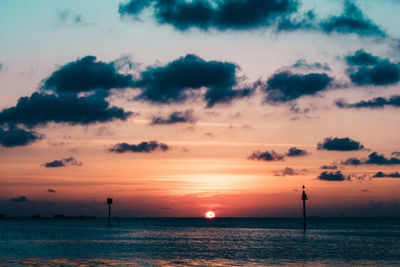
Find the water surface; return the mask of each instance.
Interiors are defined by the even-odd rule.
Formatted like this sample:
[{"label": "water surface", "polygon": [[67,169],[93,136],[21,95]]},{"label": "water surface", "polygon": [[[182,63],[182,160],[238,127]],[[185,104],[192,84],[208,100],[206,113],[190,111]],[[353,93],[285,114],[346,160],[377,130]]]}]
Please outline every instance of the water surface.
[{"label": "water surface", "polygon": [[388,218],[350,219],[310,218],[307,232],[303,233],[300,218],[219,218],[211,220],[182,218],[122,219],[119,226],[117,220],[113,221],[114,226],[108,227],[106,219],[86,220],[34,220],[30,219],[10,220],[0,220],[0,265],[11,266],[42,265],[54,265],[157,266],[254,266],[277,265],[327,265],[331,266],[344,265],[369,265],[373,266],[400,265],[400,219]]}]

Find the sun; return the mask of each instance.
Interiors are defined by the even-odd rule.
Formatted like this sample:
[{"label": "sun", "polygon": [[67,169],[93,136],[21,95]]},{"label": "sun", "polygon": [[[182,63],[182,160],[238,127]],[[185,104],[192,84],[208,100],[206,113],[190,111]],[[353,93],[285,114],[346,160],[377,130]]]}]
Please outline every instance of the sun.
[{"label": "sun", "polygon": [[215,213],[212,211],[207,211],[205,215],[206,220],[207,219],[211,219],[215,218]]}]

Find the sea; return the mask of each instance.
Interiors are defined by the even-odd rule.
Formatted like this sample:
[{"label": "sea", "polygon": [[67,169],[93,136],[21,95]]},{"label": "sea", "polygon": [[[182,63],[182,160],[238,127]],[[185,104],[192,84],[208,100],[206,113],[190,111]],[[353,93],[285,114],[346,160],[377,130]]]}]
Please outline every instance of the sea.
[{"label": "sea", "polygon": [[400,266],[400,218],[309,218],[307,222],[308,229],[304,232],[301,218],[217,218],[213,219],[191,218],[112,218],[112,226],[107,226],[107,218],[99,218],[90,220],[68,219],[0,219],[0,266],[7,266]]}]

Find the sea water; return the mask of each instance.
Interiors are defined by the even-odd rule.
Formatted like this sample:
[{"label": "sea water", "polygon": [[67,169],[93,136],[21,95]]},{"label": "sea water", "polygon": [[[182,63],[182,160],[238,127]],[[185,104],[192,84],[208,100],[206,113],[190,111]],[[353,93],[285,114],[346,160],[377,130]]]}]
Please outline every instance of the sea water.
[{"label": "sea water", "polygon": [[28,266],[47,265],[72,266],[76,265],[91,266],[101,265],[106,266],[260,266],[291,265],[366,266],[377,266],[400,265],[400,218],[309,218],[307,232],[303,232],[300,218],[218,218],[210,220],[198,218],[121,218],[112,220],[112,226],[107,226],[107,219],[83,220],[58,220],[8,219],[0,220],[0,266]]}]

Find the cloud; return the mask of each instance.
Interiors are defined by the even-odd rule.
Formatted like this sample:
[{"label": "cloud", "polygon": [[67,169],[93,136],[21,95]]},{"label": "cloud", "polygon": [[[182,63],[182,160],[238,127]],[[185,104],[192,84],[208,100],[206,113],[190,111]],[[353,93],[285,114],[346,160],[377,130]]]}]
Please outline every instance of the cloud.
[{"label": "cloud", "polygon": [[399,172],[389,173],[385,173],[381,171],[377,172],[374,176],[371,177],[374,178],[400,178],[400,174]]},{"label": "cloud", "polygon": [[25,146],[33,143],[44,138],[44,136],[37,133],[33,131],[28,131],[23,129],[17,128],[11,128],[7,130],[2,130],[4,129],[0,128],[0,145],[4,147],[8,147]]},{"label": "cloud", "polygon": [[265,99],[268,103],[276,104],[283,103],[295,100],[303,96],[308,95],[315,95],[319,92],[326,90],[333,79],[326,74],[315,73],[305,74],[294,74],[288,71],[283,71],[285,72],[276,73],[269,78],[265,85],[260,81],[256,83],[256,86],[261,88],[267,95]]},{"label": "cloud", "polygon": [[317,62],[309,63],[304,59],[300,59],[296,61],[297,62],[289,67],[294,68],[298,68],[312,70],[316,70],[331,71],[331,69],[328,63],[323,63]]},{"label": "cloud", "polygon": [[280,161],[284,160],[284,155],[276,153],[274,150],[270,150],[272,151],[267,151],[263,152],[259,151],[254,151],[253,154],[248,157],[248,159],[252,160],[267,161]]},{"label": "cloud", "polygon": [[379,154],[376,152],[372,152],[374,153],[369,154],[367,159],[364,159],[350,158],[346,160],[341,162],[343,165],[359,165],[363,164],[388,165],[399,165],[400,163],[400,158],[394,157],[390,158],[386,158],[383,154]]},{"label": "cloud", "polygon": [[91,23],[84,22],[83,15],[74,13],[69,9],[64,9],[57,12],[57,16],[60,21],[64,23],[71,22],[75,24],[84,26],[91,25],[93,24]]},{"label": "cloud", "polygon": [[189,109],[191,110],[180,111],[176,111],[171,113],[165,117],[153,117],[151,123],[153,125],[164,125],[180,123],[194,123],[198,120],[194,117],[193,110]]},{"label": "cloud", "polygon": [[399,66],[388,61],[383,62],[370,67],[366,67],[364,66],[355,68],[350,70],[349,75],[352,82],[358,85],[369,85],[382,86],[394,84],[398,83],[400,80],[400,71]]},{"label": "cloud", "polygon": [[96,130],[94,134],[97,136],[110,136],[114,135],[114,131],[113,133],[109,128],[105,126],[102,126],[100,127]]},{"label": "cloud", "polygon": [[320,150],[341,151],[349,151],[360,150],[364,149],[364,147],[360,142],[353,140],[348,137],[342,138],[332,137],[328,137],[318,144],[317,145],[317,149]]},{"label": "cloud", "polygon": [[110,148],[109,149],[110,152],[121,153],[130,152],[139,153],[143,153],[143,152],[147,153],[152,152],[156,150],[166,151],[170,149],[168,145],[164,143],[160,143],[157,141],[149,141],[147,142],[142,142],[136,145],[135,144],[121,143],[117,144]]},{"label": "cloud", "polygon": [[52,189],[48,189],[47,191],[51,193],[56,193],[56,190]]},{"label": "cloud", "polygon": [[341,162],[341,164],[346,165],[352,165],[357,166],[363,164],[363,162],[361,160],[354,157],[350,158],[349,158]]},{"label": "cloud", "polygon": [[325,181],[342,181],[351,180],[351,177],[343,174],[341,171],[333,172],[326,172],[327,171],[320,173],[320,174],[317,178],[317,179]]},{"label": "cloud", "polygon": [[280,154],[274,151],[274,150],[262,152],[260,151],[255,151],[247,158],[251,160],[270,161],[282,161],[287,157],[301,157],[310,154],[306,151],[295,147],[291,147],[285,154]]},{"label": "cloud", "polygon": [[140,15],[148,8],[153,14],[153,16],[159,24],[164,24],[171,25],[176,29],[180,31],[185,31],[194,28],[206,31],[216,30],[221,31],[236,31],[253,30],[263,28],[272,28],[277,32],[287,32],[299,30],[310,30],[330,34],[334,32],[340,34],[355,34],[362,37],[366,36],[385,37],[386,33],[372,21],[362,13],[359,7],[349,0],[344,2],[344,9],[343,13],[337,16],[331,16],[324,20],[321,20],[316,17],[314,10],[310,10],[302,14],[298,12],[299,0],[270,0],[266,1],[256,0],[195,0],[191,1],[181,0],[130,0],[119,5],[119,14],[123,17],[130,17],[136,20],[140,20]]},{"label": "cloud", "polygon": [[65,167],[65,163],[61,160],[53,160],[55,161],[48,162],[44,164],[46,168],[50,168]]},{"label": "cloud", "polygon": [[332,16],[325,20],[321,22],[320,26],[323,32],[330,34],[334,32],[342,34],[356,34],[360,36],[369,36],[384,37],[386,36],[385,32],[372,21],[367,17],[366,17],[357,5],[353,1],[347,0],[344,3],[344,10],[342,14],[338,16]]},{"label": "cloud", "polygon": [[143,10],[148,7],[152,4],[153,0],[131,0],[126,3],[120,3],[119,8],[119,12],[121,16],[131,16],[136,19],[138,19],[138,17]]},{"label": "cloud", "polygon": [[389,173],[385,173],[381,171],[379,172],[378,172],[371,178],[400,178],[400,174],[399,172]]},{"label": "cloud", "polygon": [[341,99],[335,101],[336,106],[340,108],[354,108],[358,109],[362,108],[377,109],[381,109],[387,106],[396,108],[400,107],[400,97],[399,95],[395,95],[387,98],[383,97],[377,97],[370,100],[364,100],[354,103],[348,103]]},{"label": "cloud", "polygon": [[291,147],[287,153],[286,152],[286,156],[291,157],[299,157],[308,155],[308,152],[304,150],[294,147]]},{"label": "cloud", "polygon": [[276,29],[277,32],[291,32],[297,30],[319,30],[319,26],[317,25],[316,16],[313,10],[311,10],[303,14],[297,14],[296,16],[292,17],[286,17],[284,18],[277,24]]},{"label": "cloud", "polygon": [[347,72],[352,82],[360,86],[367,85],[384,86],[398,83],[400,80],[400,65],[390,62],[389,59],[383,59],[375,56],[362,50],[358,50],[353,55],[349,55],[345,57],[346,62],[349,66]]},{"label": "cloud", "polygon": [[325,165],[321,166],[321,169],[326,170],[337,170],[338,168],[338,166],[336,165]]},{"label": "cloud", "polygon": [[400,157],[400,151],[395,151],[390,154],[393,156]]},{"label": "cloud", "polygon": [[20,196],[16,198],[13,198],[9,199],[9,202],[15,203],[30,202],[25,196]]},{"label": "cloud", "polygon": [[131,74],[126,75],[118,73],[116,66],[114,62],[107,63],[100,61],[96,61],[96,57],[92,56],[85,56],[60,67],[59,69],[55,71],[46,79],[42,81],[41,89],[46,90],[51,90],[55,92],[79,92],[90,91],[98,89],[102,89],[107,90],[115,88],[124,88],[132,86],[133,82],[133,78]]},{"label": "cloud", "polygon": [[167,24],[171,25],[177,29],[183,31],[193,28],[204,30],[216,29],[220,31],[231,30],[248,30],[266,27],[271,25],[278,20],[287,16],[297,10],[298,4],[297,0],[271,0],[267,1],[251,0],[223,0],[219,1],[203,0],[186,1],[182,0],[151,0],[147,1],[141,0],[131,0],[125,4],[120,4],[119,9],[120,16],[131,16],[136,19],[143,10],[153,4],[153,8],[154,16],[159,24]]},{"label": "cloud", "polygon": [[367,161],[366,159],[365,164],[369,164],[386,165],[395,165],[400,164],[400,159],[398,158],[393,157],[391,158],[385,158],[384,155],[380,154],[376,153],[378,152],[374,152],[369,155]]},{"label": "cloud", "polygon": [[275,172],[274,176],[294,176],[300,174],[298,173],[293,169],[289,167],[287,167],[281,171],[277,172]]},{"label": "cloud", "polygon": [[125,120],[131,115],[131,112],[125,112],[122,108],[110,107],[108,102],[105,99],[105,94],[101,92],[97,92],[91,95],[78,97],[77,95],[65,93],[58,95],[50,94],[52,95],[36,92],[29,97],[23,97],[19,98],[17,105],[13,107],[5,109],[0,112],[0,124],[22,124],[31,127],[39,125],[45,125],[50,122],[87,125],[99,122],[108,122],[116,119]]},{"label": "cloud", "polygon": [[237,66],[233,63],[216,61],[206,61],[195,55],[189,54],[169,63],[165,66],[153,67],[149,67],[141,73],[141,79],[135,82],[135,87],[139,88],[143,91],[136,99],[146,100],[151,102],[167,104],[184,102],[189,96],[193,92],[202,88],[207,88],[204,97],[207,103],[207,107],[211,107],[218,103],[229,103],[234,99],[249,96],[253,91],[247,88],[243,89],[232,89],[239,84],[236,75]]},{"label": "cloud", "polygon": [[379,57],[373,56],[372,54],[368,53],[362,49],[355,51],[354,55],[347,55],[345,58],[345,60],[348,65],[355,66],[364,66],[373,65],[377,64],[382,61]]},{"label": "cloud", "polygon": [[72,166],[82,166],[82,162],[78,161],[73,157],[70,157],[59,160],[55,160],[50,162],[47,162],[43,165],[47,168],[51,168],[64,167],[71,165]]}]

